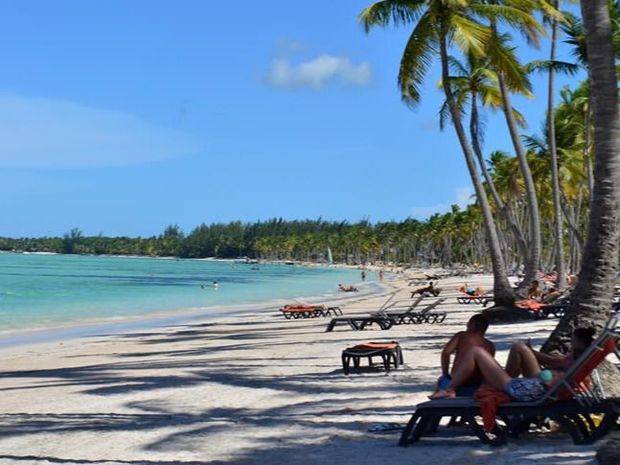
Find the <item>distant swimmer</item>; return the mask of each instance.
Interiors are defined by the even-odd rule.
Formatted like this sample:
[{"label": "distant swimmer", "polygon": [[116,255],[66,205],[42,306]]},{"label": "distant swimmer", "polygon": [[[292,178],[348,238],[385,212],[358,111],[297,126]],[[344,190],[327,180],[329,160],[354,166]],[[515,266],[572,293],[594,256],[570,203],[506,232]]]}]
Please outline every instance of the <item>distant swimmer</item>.
[{"label": "distant swimmer", "polygon": [[214,287],[212,288],[217,289],[219,288],[219,284],[218,281],[214,281],[210,284],[202,284],[200,285],[201,289],[205,289],[209,287]]}]

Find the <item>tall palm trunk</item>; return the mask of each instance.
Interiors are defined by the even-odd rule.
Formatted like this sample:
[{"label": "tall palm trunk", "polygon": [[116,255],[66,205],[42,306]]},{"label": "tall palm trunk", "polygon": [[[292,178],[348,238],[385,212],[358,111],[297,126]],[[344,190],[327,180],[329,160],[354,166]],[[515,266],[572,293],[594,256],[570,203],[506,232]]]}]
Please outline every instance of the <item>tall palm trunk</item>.
[{"label": "tall palm trunk", "polygon": [[535,278],[540,265],[541,243],[541,231],[539,209],[535,186],[533,178],[526,154],[521,143],[517,127],[517,123],[512,108],[510,94],[501,71],[498,72],[498,80],[502,98],[503,113],[504,113],[508,129],[519,164],[520,170],[523,177],[526,192],[530,231],[529,246],[530,253],[528,259],[525,263],[525,276],[523,281],[521,287],[528,286]]},{"label": "tall palm trunk", "polygon": [[557,274],[557,280],[556,285],[558,289],[564,289],[566,282],[564,261],[563,240],[563,221],[561,209],[560,188],[558,164],[558,158],[556,142],[554,114],[555,70],[553,64],[555,60],[556,52],[558,29],[557,20],[552,19],[551,26],[551,40],[550,63],[548,78],[548,99],[547,116],[548,144],[550,156],[554,217],[555,253],[555,266]]},{"label": "tall palm trunk", "polygon": [[446,40],[446,33],[442,30],[440,41],[440,47],[442,74],[442,84],[449,107],[454,127],[462,149],[482,213],[489,247],[494,277],[494,297],[496,305],[512,306],[516,300],[508,279],[501,251],[498,235],[487,197],[475,165],[472,151],[462,124],[460,114],[450,86],[449,75],[448,54]]},{"label": "tall palm trunk", "polygon": [[573,327],[586,325],[600,328],[610,315],[614,285],[618,268],[620,203],[620,119],[610,17],[607,0],[581,0],[581,9],[586,31],[587,58],[589,67],[590,93],[594,131],[594,187],[591,198],[587,240],[584,250],[578,282],[572,296],[571,305],[545,345],[544,350],[566,347]]},{"label": "tall palm trunk", "polygon": [[524,260],[527,260],[529,251],[522,229],[515,219],[510,205],[502,201],[496,188],[493,180],[487,168],[480,144],[478,107],[477,102],[477,93],[472,91],[471,101],[470,124],[470,135],[473,149],[482,173],[498,211],[502,215],[509,226],[515,239],[518,248]]},{"label": "tall palm trunk", "polygon": [[591,118],[591,109],[589,105],[584,116],[584,130],[585,136],[583,153],[584,157],[584,161],[586,169],[589,192],[591,198],[594,187],[594,177],[590,151],[591,145],[591,126],[590,122]]},{"label": "tall palm trunk", "polygon": [[[530,253],[528,259],[525,263],[525,276],[523,281],[519,287],[521,289],[531,283],[535,278],[540,264],[541,242],[541,232],[539,208],[533,177],[529,165],[526,154],[521,143],[513,110],[510,97],[510,93],[501,70],[497,70],[498,82],[502,98],[502,107],[513,146],[518,160],[521,173],[523,177],[526,191],[530,230],[529,247]],[[494,34],[497,34],[496,23],[492,21],[490,27]]]}]

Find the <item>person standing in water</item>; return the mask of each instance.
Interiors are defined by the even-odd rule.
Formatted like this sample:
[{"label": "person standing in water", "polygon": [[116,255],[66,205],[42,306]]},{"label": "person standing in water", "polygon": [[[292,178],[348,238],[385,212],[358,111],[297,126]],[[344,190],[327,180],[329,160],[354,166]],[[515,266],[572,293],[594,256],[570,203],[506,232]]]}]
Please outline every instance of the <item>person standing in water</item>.
[{"label": "person standing in water", "polygon": [[366,272],[367,271],[363,270],[361,272],[361,277],[362,281],[365,281],[366,277]]}]

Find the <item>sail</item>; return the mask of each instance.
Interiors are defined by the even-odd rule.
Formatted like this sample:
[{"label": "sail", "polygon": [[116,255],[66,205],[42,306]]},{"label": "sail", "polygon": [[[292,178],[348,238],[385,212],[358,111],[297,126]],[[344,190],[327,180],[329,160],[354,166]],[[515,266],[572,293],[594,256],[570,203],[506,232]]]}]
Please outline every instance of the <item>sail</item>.
[{"label": "sail", "polygon": [[333,262],[333,258],[332,254],[331,249],[329,246],[327,249],[327,259],[329,264],[332,264]]}]

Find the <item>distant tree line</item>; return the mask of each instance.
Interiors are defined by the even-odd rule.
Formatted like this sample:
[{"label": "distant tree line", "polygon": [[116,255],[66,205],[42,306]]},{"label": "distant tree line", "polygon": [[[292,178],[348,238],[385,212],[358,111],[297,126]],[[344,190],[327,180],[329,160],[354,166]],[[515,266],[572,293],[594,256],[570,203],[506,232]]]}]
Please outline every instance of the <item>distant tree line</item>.
[{"label": "distant tree line", "polygon": [[125,237],[85,236],[76,227],[62,237],[18,238],[0,237],[0,251],[49,252],[75,254],[161,256],[173,256],[185,258],[230,258],[245,257],[265,259],[291,259],[315,261],[328,261],[328,249],[334,261],[345,263],[389,262],[451,265],[455,263],[488,263],[480,214],[477,206],[472,205],[463,211],[454,205],[450,212],[433,216],[424,222],[413,219],[375,223],[364,221],[354,223],[327,221],[322,219],[289,221],[278,219],[248,223],[238,221],[227,223],[202,224],[186,235],[177,225],[169,225],[161,235],[149,237]]}]

